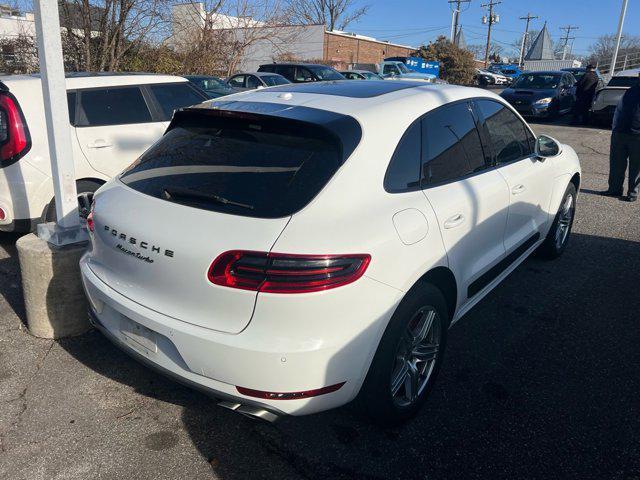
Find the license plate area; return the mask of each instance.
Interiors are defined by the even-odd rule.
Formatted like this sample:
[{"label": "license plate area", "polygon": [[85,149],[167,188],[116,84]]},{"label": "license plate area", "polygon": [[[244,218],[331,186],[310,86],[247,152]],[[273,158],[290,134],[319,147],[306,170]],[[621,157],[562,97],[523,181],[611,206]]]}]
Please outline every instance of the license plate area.
[{"label": "license plate area", "polygon": [[147,355],[152,355],[157,353],[157,333],[131,320],[124,316],[121,316],[120,323],[120,331],[125,342],[138,351]]}]

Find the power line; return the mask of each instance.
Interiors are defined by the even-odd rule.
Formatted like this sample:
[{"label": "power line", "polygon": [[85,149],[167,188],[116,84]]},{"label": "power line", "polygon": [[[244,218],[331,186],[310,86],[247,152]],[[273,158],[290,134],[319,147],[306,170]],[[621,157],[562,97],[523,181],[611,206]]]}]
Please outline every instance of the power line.
[{"label": "power line", "polygon": [[523,65],[524,52],[527,41],[529,29],[530,21],[534,19],[538,19],[538,16],[533,16],[529,12],[526,17],[520,17],[519,20],[526,20],[526,25],[524,34],[522,40],[520,55],[519,61],[519,65]]},{"label": "power line", "polygon": [[[471,0],[448,0],[448,2],[452,11],[452,24],[451,37],[450,39],[453,44],[455,42],[455,38],[458,33],[458,27],[460,18],[461,8],[464,3],[465,7],[465,10],[469,8]],[[454,9],[454,4],[456,5]]]},{"label": "power line", "polygon": [[565,35],[562,39],[563,43],[564,43],[563,47],[563,51],[562,60],[566,60],[567,45],[568,47],[569,40],[575,40],[575,37],[570,37],[570,34],[572,30],[576,30],[580,28],[577,26],[567,25],[569,26],[560,27],[561,30],[565,30]]},{"label": "power line", "polygon": [[499,22],[499,15],[493,13],[493,7],[502,3],[502,1],[490,0],[489,3],[480,5],[483,9],[488,7],[488,21],[486,16],[483,16],[483,23],[488,23],[487,40],[485,52],[485,58],[484,62],[485,68],[487,68],[489,59],[490,46],[491,40],[491,32],[493,24]]}]

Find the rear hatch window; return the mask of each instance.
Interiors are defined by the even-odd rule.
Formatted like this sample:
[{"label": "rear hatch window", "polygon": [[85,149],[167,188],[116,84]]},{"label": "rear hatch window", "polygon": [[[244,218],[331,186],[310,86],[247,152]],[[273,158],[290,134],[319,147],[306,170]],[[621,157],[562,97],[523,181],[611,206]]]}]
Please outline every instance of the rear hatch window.
[{"label": "rear hatch window", "polygon": [[[164,200],[206,210],[238,215],[263,218],[276,218],[288,216],[300,210],[316,196],[342,164],[348,154],[338,133],[328,126],[289,118],[210,109],[188,109],[177,114],[164,137],[147,151],[136,163],[121,175],[120,180],[134,190]],[[341,122],[334,119],[330,122],[336,129]],[[354,124],[353,118],[341,116]],[[302,111],[314,109],[297,108]]]}]

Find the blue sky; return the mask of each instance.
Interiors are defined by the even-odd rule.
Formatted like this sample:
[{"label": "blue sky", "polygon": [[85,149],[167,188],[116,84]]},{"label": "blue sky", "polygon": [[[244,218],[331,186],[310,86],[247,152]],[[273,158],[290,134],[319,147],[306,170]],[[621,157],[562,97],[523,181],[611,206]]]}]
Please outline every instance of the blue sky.
[{"label": "blue sky", "polygon": [[[545,19],[554,42],[558,41],[564,32],[558,27],[569,24],[576,25],[581,29],[571,32],[575,38],[573,50],[575,54],[586,54],[589,46],[602,34],[616,33],[622,0],[504,0],[494,9],[500,16],[500,22],[494,26],[493,37],[506,48],[516,39],[520,39],[526,23],[518,18],[530,12],[541,18],[532,22],[530,29],[541,29]],[[346,30],[397,43],[415,46],[433,39],[440,34],[450,35],[451,12],[447,0],[359,0],[358,4],[370,4],[370,11],[362,20],[349,26]],[[484,12],[480,5],[487,0],[471,0],[470,8],[462,13],[461,20],[468,44],[480,44],[486,42],[486,26],[482,25],[481,18]],[[640,0],[629,0],[624,32],[628,34],[640,36]]]}]

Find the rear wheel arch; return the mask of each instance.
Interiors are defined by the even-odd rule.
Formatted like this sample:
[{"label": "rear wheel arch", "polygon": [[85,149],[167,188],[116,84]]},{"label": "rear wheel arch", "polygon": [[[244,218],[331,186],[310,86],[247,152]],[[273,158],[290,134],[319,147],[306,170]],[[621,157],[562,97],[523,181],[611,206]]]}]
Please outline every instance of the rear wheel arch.
[{"label": "rear wheel arch", "polygon": [[418,281],[414,287],[420,284],[430,284],[439,289],[445,298],[448,311],[449,321],[453,320],[456,311],[458,290],[456,278],[452,271],[448,267],[440,266],[426,272]]},{"label": "rear wheel arch", "polygon": [[[76,185],[78,196],[79,198],[82,193],[88,193],[92,194],[101,186],[106,183],[104,180],[97,178],[87,177],[76,180]],[[45,206],[41,217],[41,221],[46,222],[56,221],[55,204],[55,197],[50,200],[50,202]]]},{"label": "rear wheel arch", "polygon": [[580,188],[580,184],[581,178],[580,173],[575,173],[571,179],[570,182],[571,183],[575,186],[576,190],[576,192],[579,192]]}]

